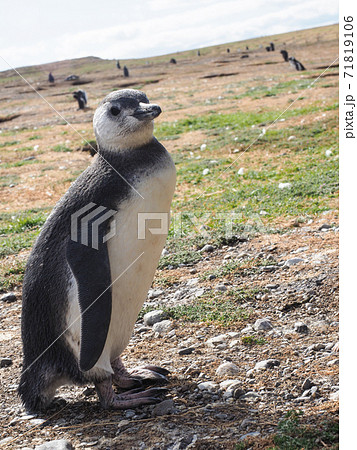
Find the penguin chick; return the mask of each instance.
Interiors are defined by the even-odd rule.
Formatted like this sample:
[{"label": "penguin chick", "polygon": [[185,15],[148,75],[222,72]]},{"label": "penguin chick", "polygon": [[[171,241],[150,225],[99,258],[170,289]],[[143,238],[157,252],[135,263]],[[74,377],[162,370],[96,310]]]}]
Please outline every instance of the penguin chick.
[{"label": "penguin chick", "polygon": [[[83,172],[57,204],[44,225],[27,262],[23,285],[22,331],[23,351],[23,366],[18,392],[27,410],[36,412],[45,409],[51,402],[58,387],[68,384],[94,384],[103,408],[128,408],[158,402],[162,388],[136,389],[158,382],[166,381],[167,370],[151,365],[130,370],[124,367],[121,356],[129,341],[136,320],[151,284],[167,236],[171,203],[174,191],[176,176],[175,166],[169,154],[153,135],[153,121],[161,112],[160,106],[150,103],[144,92],[128,89],[113,92],[105,97],[95,112],[93,122],[99,153],[92,165]],[[113,389],[113,384],[129,391],[117,395]]]}]

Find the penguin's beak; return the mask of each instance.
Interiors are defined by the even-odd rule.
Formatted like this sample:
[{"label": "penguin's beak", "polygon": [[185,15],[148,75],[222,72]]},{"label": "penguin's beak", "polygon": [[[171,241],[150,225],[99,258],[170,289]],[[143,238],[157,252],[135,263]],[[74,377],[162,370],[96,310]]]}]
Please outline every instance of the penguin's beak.
[{"label": "penguin's beak", "polygon": [[159,105],[153,104],[139,103],[139,105],[135,111],[134,110],[133,116],[139,120],[151,120],[157,117],[161,114],[162,111]]}]

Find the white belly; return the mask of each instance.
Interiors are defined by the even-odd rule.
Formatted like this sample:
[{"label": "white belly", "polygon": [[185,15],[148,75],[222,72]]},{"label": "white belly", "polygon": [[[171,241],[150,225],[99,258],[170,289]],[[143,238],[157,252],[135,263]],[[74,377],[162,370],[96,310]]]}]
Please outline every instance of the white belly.
[{"label": "white belly", "polygon": [[[90,370],[91,374],[99,373],[103,371],[112,373],[111,362],[122,353],[129,342],[134,325],[152,282],[162,250],[165,244],[168,230],[164,222],[166,218],[169,225],[170,207],[175,185],[175,170],[173,165],[164,171],[159,172],[155,178],[149,178],[148,182],[139,184],[136,189],[145,199],[136,194],[131,195],[130,200],[118,204],[118,213],[114,216],[115,224],[115,234],[107,243],[111,271],[112,287],[112,311],[111,320],[105,345],[102,353],[95,366]],[[74,301],[69,310],[69,314],[78,312],[78,308]],[[71,348],[76,339],[71,338]],[[153,219],[149,219],[151,214],[156,214]],[[79,357],[79,346],[75,352]],[[162,220],[154,219],[159,216]],[[79,330],[75,330],[77,336]]]}]

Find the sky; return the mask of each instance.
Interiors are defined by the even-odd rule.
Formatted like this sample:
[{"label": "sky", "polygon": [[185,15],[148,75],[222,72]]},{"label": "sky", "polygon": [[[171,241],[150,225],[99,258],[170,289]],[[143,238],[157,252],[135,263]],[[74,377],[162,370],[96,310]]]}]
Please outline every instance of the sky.
[{"label": "sky", "polygon": [[87,56],[96,56],[109,59],[124,59],[154,56],[201,47],[336,23],[338,22],[338,0],[189,0],[62,0],[58,1],[42,0],[0,0],[1,19],[0,62],[0,70],[6,70],[11,68],[44,63]]}]

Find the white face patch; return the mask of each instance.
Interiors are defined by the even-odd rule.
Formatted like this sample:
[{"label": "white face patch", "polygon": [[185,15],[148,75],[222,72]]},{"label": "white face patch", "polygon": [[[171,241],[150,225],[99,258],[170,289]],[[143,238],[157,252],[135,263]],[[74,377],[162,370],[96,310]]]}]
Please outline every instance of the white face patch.
[{"label": "white face patch", "polygon": [[[139,120],[132,115],[133,111],[125,109],[121,111],[119,115],[115,117],[111,117],[109,111],[110,103],[106,103],[97,108],[93,120],[94,131],[99,145],[108,150],[116,151],[124,149],[137,148],[149,143],[152,139],[154,126],[153,120],[145,121]],[[148,105],[144,103],[139,103],[143,108]]]}]

